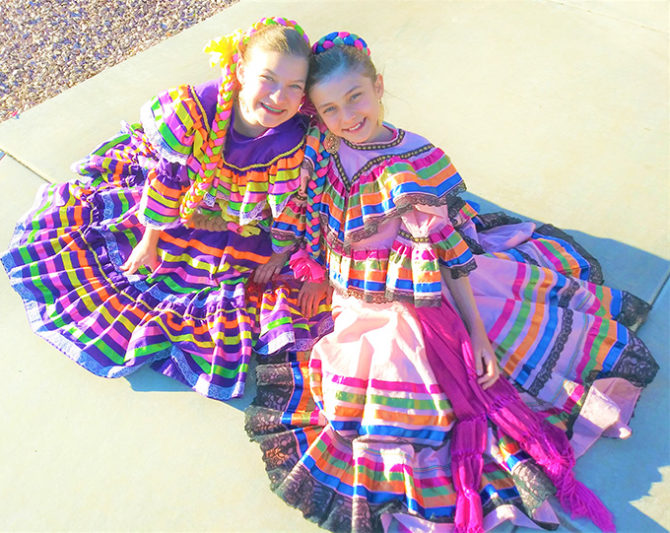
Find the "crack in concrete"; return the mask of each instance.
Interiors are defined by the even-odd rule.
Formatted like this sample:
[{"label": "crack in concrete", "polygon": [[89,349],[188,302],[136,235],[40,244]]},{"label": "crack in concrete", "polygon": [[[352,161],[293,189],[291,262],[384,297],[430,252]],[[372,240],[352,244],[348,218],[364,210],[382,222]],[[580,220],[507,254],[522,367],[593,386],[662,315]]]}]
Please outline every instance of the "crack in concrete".
[{"label": "crack in concrete", "polygon": [[662,283],[659,285],[654,294],[650,303],[652,310],[654,306],[660,295],[668,283],[670,279],[670,267],[669,267],[667,272],[666,273]]},{"label": "crack in concrete", "polygon": [[600,16],[635,26],[647,30],[667,35],[667,31],[649,26],[637,21],[630,19],[619,17],[593,9],[586,8],[571,2],[565,2],[558,0],[543,0],[546,2],[576,9],[596,16]]},{"label": "crack in concrete", "polygon": [[6,156],[25,168],[41,180],[51,184],[55,183],[54,181],[49,179],[30,165],[24,161],[16,157],[12,153],[6,152],[0,147],[0,162]]}]

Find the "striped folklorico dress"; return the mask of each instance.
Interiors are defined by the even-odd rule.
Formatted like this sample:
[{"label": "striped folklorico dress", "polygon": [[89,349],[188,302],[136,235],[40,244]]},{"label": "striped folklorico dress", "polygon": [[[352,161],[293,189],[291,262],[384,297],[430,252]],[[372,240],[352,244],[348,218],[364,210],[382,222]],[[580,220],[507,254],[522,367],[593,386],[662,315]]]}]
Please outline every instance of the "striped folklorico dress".
[{"label": "striped folklorico dress", "polygon": [[[658,367],[644,345],[629,328],[642,322],[649,306],[632,295],[600,285],[598,263],[565,234],[552,227],[512,220],[504,214],[481,215],[459,196],[465,184],[445,154],[422,137],[390,126],[392,141],[353,145],[342,140],[337,153],[329,157],[317,143],[307,149],[317,172],[308,189],[310,200],[303,219],[293,221],[308,253],[325,266],[335,293],[333,300],[334,329],[310,351],[276,355],[257,367],[258,396],[247,412],[247,432],[260,444],[273,491],[312,520],[333,531],[420,531],[487,530],[508,519],[521,526],[555,528],[559,521],[547,498],[555,492],[563,506],[588,516],[604,529],[612,527],[608,511],[572,474],[573,460],[601,435],[624,436],[640,389],[652,380]],[[469,276],[477,304],[504,375],[486,392],[477,386],[469,354],[469,338],[441,278],[440,267],[450,269],[452,277]]]},{"label": "striped folklorico dress", "polygon": [[[242,235],[234,231],[211,231],[186,227],[179,218],[179,200],[194,178],[194,168],[215,113],[219,79],[195,87],[186,85],[160,94],[141,109],[141,124],[123,125],[122,131],[72,167],[81,177],[69,183],[43,186],[33,207],[18,224],[10,247],[1,257],[13,286],[23,298],[33,329],[76,362],[98,376],[122,377],[149,363],[163,374],[176,378],[206,396],[223,400],[242,395],[252,350],[265,355],[285,348],[308,349],[320,330],[328,329],[331,321],[327,306],[309,322],[300,315],[295,298],[300,285],[289,270],[262,288],[248,281],[251,273],[273,253],[293,243],[270,239],[272,221],[297,189],[299,168],[303,161],[306,121],[299,115],[256,138],[244,137],[230,128],[226,141],[223,163],[197,215],[202,220],[222,219],[242,227]],[[154,274],[143,267],[134,275],[126,275],[120,268],[143,235],[145,224],[163,229],[158,247],[160,266]]]}]

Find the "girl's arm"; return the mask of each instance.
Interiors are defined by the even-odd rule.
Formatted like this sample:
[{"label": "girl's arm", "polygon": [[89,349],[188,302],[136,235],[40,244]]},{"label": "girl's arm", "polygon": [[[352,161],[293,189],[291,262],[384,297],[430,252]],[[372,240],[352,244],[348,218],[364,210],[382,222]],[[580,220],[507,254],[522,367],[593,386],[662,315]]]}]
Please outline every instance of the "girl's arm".
[{"label": "girl's arm", "polygon": [[151,269],[154,273],[160,264],[158,257],[157,249],[161,231],[161,229],[149,226],[146,226],[142,239],[135,247],[126,261],[120,268],[129,274],[134,274],[140,266],[144,265]]},{"label": "girl's arm", "polygon": [[461,316],[470,334],[474,358],[475,368],[478,378],[478,383],[485,389],[491,386],[497,379],[499,375],[499,370],[495,353],[488,338],[486,330],[479,314],[469,280],[467,276],[453,279],[448,269],[441,267],[443,278],[455,301]]}]

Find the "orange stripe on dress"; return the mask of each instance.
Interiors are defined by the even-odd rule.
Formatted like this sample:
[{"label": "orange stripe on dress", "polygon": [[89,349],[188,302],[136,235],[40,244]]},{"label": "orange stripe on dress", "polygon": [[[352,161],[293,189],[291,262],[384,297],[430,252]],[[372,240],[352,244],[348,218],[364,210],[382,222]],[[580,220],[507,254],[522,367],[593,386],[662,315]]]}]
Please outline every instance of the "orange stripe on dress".
[{"label": "orange stripe on dress", "polygon": [[[505,372],[509,374],[526,355],[539,336],[540,329],[542,325],[542,319],[545,315],[545,306],[539,302],[545,301],[547,292],[551,290],[554,284],[554,280],[545,275],[540,284],[536,286],[536,297],[533,298],[533,313],[530,317],[530,325],[523,336],[523,342],[517,347],[505,366]],[[528,316],[525,323],[528,324]]]},{"label": "orange stripe on dress", "polygon": [[[537,290],[536,291],[537,296],[531,305],[532,315],[527,316],[523,327],[525,333],[522,332],[523,336],[523,341],[513,352],[504,367],[506,373],[511,374],[518,364],[526,355],[530,348],[535,342],[538,336],[544,314],[544,306],[538,303],[544,299],[547,291],[551,290],[554,281],[549,279],[544,275],[539,287],[536,283]],[[530,319],[530,325],[527,324]]]},{"label": "orange stripe on dress", "polygon": [[573,275],[578,276],[581,272],[581,267],[575,257],[571,253],[566,250],[566,248],[558,243],[553,243],[561,250],[561,257],[568,263],[568,267]]},{"label": "orange stripe on dress", "polygon": [[595,358],[595,362],[598,368],[602,369],[603,364],[613,345],[619,341],[616,322],[611,320],[607,320],[607,330],[606,335],[598,347],[598,352]]},{"label": "orange stripe on dress", "polygon": [[138,308],[137,308],[134,301],[132,305],[124,304],[120,301],[120,297],[118,295],[115,297],[113,297],[107,300],[104,304],[111,304],[114,310],[120,313],[123,312],[129,313],[138,319],[142,319],[147,314]]},{"label": "orange stripe on dress", "polygon": [[[306,412],[308,404],[311,399],[311,394],[306,393],[309,387],[305,387],[305,392],[301,395],[297,406],[295,409],[296,412]],[[310,383],[309,378],[309,368],[307,364],[299,364],[299,370],[302,376],[303,383],[308,384]]]},{"label": "orange stripe on dress", "polygon": [[220,258],[224,255],[228,255],[237,259],[248,259],[257,263],[264,263],[269,260],[269,256],[261,255],[250,252],[240,251],[231,246],[227,246],[222,249],[210,247],[204,244],[197,239],[187,240],[174,237],[166,232],[161,232],[161,239],[166,242],[173,243],[183,248],[189,247],[215,257]]},{"label": "orange stripe on dress", "polygon": [[[211,317],[206,317],[205,320],[197,320],[201,325],[197,327],[195,318],[182,316],[177,313],[172,312],[167,317],[166,323],[178,333],[186,328],[192,328],[195,334],[202,334],[208,332],[216,334],[215,325],[223,326],[226,331],[233,330],[237,331],[237,335],[243,335],[244,331],[239,326],[242,324],[249,324],[249,318],[244,316],[240,317],[235,316],[227,321],[223,315],[218,316],[215,320],[211,320]],[[225,338],[225,331],[221,333]]]},{"label": "orange stripe on dress", "polygon": [[183,188],[177,188],[171,187],[162,182],[158,179],[154,179],[150,184],[151,187],[163,197],[170,201],[174,201],[180,197]]}]

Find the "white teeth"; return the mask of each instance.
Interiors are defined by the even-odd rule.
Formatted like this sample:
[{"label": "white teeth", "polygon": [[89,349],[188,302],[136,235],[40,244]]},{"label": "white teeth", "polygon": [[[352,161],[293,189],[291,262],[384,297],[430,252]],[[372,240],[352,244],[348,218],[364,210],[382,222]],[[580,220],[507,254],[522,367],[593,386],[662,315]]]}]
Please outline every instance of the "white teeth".
[{"label": "white teeth", "polygon": [[345,131],[354,132],[360,129],[363,125],[363,122],[365,121],[361,121],[353,127],[351,128],[345,129]]},{"label": "white teeth", "polygon": [[269,111],[277,114],[282,112],[282,110],[278,109],[276,109],[264,103],[261,103],[262,106]]}]

